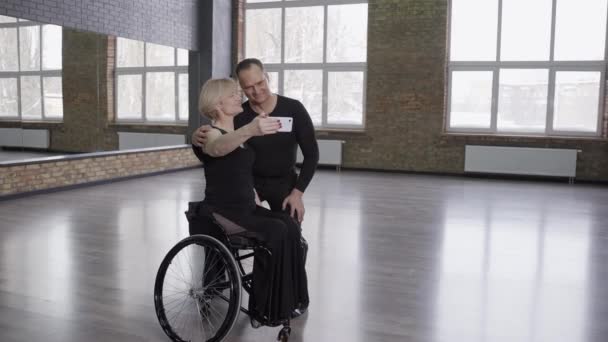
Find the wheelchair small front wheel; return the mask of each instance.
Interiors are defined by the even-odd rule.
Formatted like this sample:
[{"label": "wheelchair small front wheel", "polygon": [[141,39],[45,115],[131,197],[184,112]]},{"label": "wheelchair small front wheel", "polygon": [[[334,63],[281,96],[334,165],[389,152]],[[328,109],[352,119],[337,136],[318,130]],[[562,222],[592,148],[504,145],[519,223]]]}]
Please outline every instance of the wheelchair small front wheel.
[{"label": "wheelchair small front wheel", "polygon": [[215,238],[205,235],[194,235],[181,241],[170,250],[163,260],[157,273],[154,291],[154,299],[157,317],[162,328],[169,338],[174,342],[197,341],[217,342],[223,340],[233,327],[239,313],[241,302],[241,281],[236,262],[228,249]]}]

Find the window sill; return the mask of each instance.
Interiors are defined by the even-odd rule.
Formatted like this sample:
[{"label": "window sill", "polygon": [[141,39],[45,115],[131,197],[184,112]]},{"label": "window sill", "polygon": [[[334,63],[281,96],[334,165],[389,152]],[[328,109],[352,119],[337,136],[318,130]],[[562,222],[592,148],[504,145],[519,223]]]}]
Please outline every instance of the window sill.
[{"label": "window sill", "polygon": [[144,123],[142,122],[138,123],[118,122],[113,123],[109,123],[109,127],[117,128],[134,129],[188,129],[188,123]]},{"label": "window sill", "polygon": [[315,132],[320,135],[335,134],[364,134],[367,132],[363,129],[347,128],[317,128],[319,129],[315,129]]},{"label": "window sill", "polygon": [[64,121],[59,121],[55,120],[51,121],[32,121],[10,120],[0,120],[0,127],[19,128],[31,129],[42,128],[58,127],[62,125]]}]

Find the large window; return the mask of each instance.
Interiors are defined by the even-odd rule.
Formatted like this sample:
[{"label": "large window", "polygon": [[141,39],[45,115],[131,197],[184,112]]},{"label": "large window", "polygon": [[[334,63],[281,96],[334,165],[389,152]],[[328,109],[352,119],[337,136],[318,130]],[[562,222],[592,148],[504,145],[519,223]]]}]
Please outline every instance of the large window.
[{"label": "large window", "polygon": [[19,120],[61,120],[63,116],[62,67],[62,30],[60,26],[50,25],[45,25],[25,20],[4,16],[0,16],[0,119]]},{"label": "large window", "polygon": [[365,92],[367,51],[367,20],[368,6],[366,1],[322,0],[296,0],[276,1],[248,0],[245,6],[245,57],[253,57],[261,59],[269,73],[271,89],[275,92],[301,101],[307,109],[316,127],[321,128],[362,128],[364,124]]},{"label": "large window", "polygon": [[569,135],[576,136],[597,136],[601,134],[601,126],[606,59],[606,42],[607,0],[451,0],[450,21],[449,103],[447,117],[447,131],[452,132],[471,132],[495,134],[517,134],[555,136]]},{"label": "large window", "polygon": [[116,104],[117,122],[144,122],[149,123],[188,122],[188,54],[187,50],[138,41],[122,38],[117,38],[116,51]]}]

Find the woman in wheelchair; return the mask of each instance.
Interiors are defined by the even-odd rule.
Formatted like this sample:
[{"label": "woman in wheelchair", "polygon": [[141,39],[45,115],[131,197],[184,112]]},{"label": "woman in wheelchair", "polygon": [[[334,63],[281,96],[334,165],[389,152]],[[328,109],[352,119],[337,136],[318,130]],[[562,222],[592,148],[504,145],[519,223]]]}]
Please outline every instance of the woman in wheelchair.
[{"label": "woman in wheelchair", "polygon": [[[199,99],[199,111],[211,120],[213,128],[202,151],[206,185],[204,200],[194,208],[194,216],[208,220],[190,220],[190,233],[214,236],[220,240],[223,233],[234,238],[240,236],[250,241],[255,241],[253,268],[250,279],[242,278],[243,288],[248,283],[249,295],[248,310],[240,309],[250,315],[253,325],[285,326],[277,339],[286,341],[290,333],[289,320],[296,309],[307,306],[309,301],[306,274],[304,266],[305,253],[301,240],[301,230],[297,222],[286,213],[278,213],[259,206],[254,189],[252,169],[255,156],[253,150],[246,145],[249,137],[276,133],[280,126],[277,120],[261,115],[243,128],[234,131],[233,118],[242,111],[240,94],[237,83],[229,79],[211,79],[204,84]],[[203,340],[218,341],[225,337],[237,318],[230,322],[220,319],[214,326],[210,319],[208,330],[214,328],[217,332],[208,333],[203,326],[201,331],[188,336],[177,334],[175,325],[183,324],[172,322],[167,311],[167,295],[158,299],[158,293],[166,275],[170,275],[167,264],[177,264],[170,259],[161,264],[155,289],[155,298],[158,315],[164,330],[175,341],[195,340],[195,336],[201,335]],[[199,300],[196,304],[198,312],[210,311],[209,317],[219,316],[218,311],[212,307],[207,308],[210,290],[221,280],[213,280],[213,285],[203,279],[202,290],[184,289],[168,296],[176,296],[187,292],[190,297]],[[227,249],[223,252],[220,247],[210,247],[202,254],[210,260],[210,250],[234,255],[235,247],[230,245],[230,239],[223,239]],[[203,278],[218,270],[218,266],[210,266],[210,261],[205,261],[207,271],[203,271]],[[221,266],[219,271],[224,279],[232,274]],[[214,225],[222,227],[223,232],[213,231]],[[227,297],[223,293],[225,285],[218,293],[219,297]],[[176,259],[177,249],[170,258]],[[234,296],[238,296],[240,303],[240,295],[233,291]],[[227,309],[228,314],[235,309]],[[173,254],[171,250],[166,258]],[[242,264],[237,264],[242,271]]]}]

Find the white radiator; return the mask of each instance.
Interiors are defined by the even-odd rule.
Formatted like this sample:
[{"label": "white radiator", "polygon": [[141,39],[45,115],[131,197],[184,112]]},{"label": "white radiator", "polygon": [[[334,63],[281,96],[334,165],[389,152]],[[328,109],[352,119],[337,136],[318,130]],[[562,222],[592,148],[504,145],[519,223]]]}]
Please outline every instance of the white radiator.
[{"label": "white radiator", "polygon": [[33,129],[11,128],[0,128],[0,146],[15,147],[44,148],[49,148],[50,142],[50,135],[48,130],[44,129]]},{"label": "white radiator", "polygon": [[[336,166],[338,170],[342,164],[342,146],[345,141],[337,140],[318,140],[319,152],[319,165],[329,165]],[[297,162],[300,163],[303,161],[303,156],[301,151],[298,147]]]},{"label": "white radiator", "polygon": [[487,146],[481,146],[467,145],[465,148],[465,172],[503,174],[531,175],[540,176],[553,176],[574,178],[576,174],[577,149],[570,149],[531,148],[517,147]]},{"label": "white radiator", "polygon": [[119,138],[119,150],[135,149],[166,146],[181,145],[186,144],[185,135],[181,134],[171,134],[149,133],[122,132],[118,132]]}]

